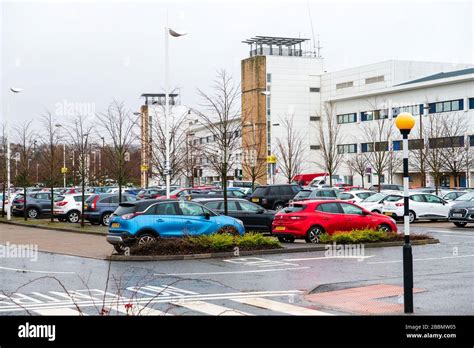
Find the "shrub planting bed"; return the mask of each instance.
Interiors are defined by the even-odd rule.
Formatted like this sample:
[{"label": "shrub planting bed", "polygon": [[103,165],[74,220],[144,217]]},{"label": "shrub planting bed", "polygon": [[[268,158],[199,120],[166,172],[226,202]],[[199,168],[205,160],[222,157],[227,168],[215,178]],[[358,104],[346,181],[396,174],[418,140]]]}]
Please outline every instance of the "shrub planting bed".
[{"label": "shrub planting bed", "polygon": [[[360,229],[347,232],[336,232],[331,235],[325,234],[320,237],[320,243],[352,244],[357,243],[391,242],[402,241],[404,240],[404,235],[396,233],[388,233],[377,230],[367,229]],[[411,234],[410,237],[411,240],[422,240],[433,239],[433,237],[427,234]]]},{"label": "shrub planting bed", "polygon": [[260,250],[275,249],[282,248],[280,244],[275,238],[263,236],[261,233],[247,233],[243,236],[234,236],[226,234],[215,234],[192,237],[190,236],[182,238],[163,238],[159,239],[154,242],[130,248],[130,255],[174,255],[197,254],[220,252],[226,252],[233,251],[236,246],[241,251]]}]

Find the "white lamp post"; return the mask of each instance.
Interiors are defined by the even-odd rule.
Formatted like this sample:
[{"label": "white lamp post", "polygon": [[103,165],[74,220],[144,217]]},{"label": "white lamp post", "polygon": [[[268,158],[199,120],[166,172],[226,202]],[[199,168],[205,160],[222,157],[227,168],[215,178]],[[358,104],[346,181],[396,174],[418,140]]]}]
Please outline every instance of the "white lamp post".
[{"label": "white lamp post", "polygon": [[169,127],[168,123],[169,107],[169,68],[168,39],[168,35],[175,37],[179,37],[187,34],[185,33],[180,33],[173,30],[169,28],[165,27],[165,113],[164,117],[165,121],[165,164],[166,186],[166,196],[169,200],[170,196],[170,159],[169,136]]},{"label": "white lamp post", "polygon": [[[11,196],[10,192],[11,180],[11,167],[10,158],[11,154],[10,143],[9,131],[9,127],[7,127],[6,142],[7,140],[7,191],[8,197],[7,216],[7,220],[11,220]],[[20,88],[11,87],[10,90],[11,92],[17,94],[19,93],[23,90]],[[7,107],[7,109],[7,114],[9,111]]]}]

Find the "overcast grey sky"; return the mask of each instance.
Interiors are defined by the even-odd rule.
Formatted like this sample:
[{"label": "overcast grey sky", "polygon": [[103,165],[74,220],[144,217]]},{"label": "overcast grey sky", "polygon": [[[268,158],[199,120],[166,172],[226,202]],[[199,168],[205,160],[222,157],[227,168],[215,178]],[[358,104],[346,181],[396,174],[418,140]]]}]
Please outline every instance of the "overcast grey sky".
[{"label": "overcast grey sky", "polygon": [[227,70],[240,82],[240,60],[248,56],[248,47],[240,41],[256,35],[299,37],[312,38],[308,7],[308,3],[311,10],[315,34],[320,36],[326,70],[333,71],[389,59],[400,59],[473,63],[473,1],[266,1],[262,0],[220,1],[88,1],[72,2],[60,1],[6,2],[1,0],[0,44],[2,101],[2,119],[6,108],[5,98],[9,86],[23,87],[25,91],[10,99],[10,123],[38,117],[47,109],[53,111],[68,103],[89,103],[100,113],[113,98],[124,101],[130,109],[139,110],[141,92],[163,92],[163,56],[164,38],[163,29],[168,19],[169,27],[189,31],[189,36],[170,39],[171,85],[180,86],[183,104],[194,106],[198,103],[196,88],[207,89],[219,68]]}]

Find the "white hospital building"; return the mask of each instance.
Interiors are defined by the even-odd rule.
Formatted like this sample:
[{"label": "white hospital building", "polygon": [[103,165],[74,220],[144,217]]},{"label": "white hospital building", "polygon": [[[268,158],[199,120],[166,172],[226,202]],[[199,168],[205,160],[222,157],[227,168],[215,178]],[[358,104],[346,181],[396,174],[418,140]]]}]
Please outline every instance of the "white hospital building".
[{"label": "white hospital building", "polygon": [[[417,123],[410,137],[415,135],[420,124],[427,124],[429,117],[445,114],[463,118],[466,128],[464,134],[457,134],[447,141],[440,139],[423,139],[427,147],[433,144],[448,144],[465,148],[471,158],[474,151],[474,65],[445,63],[390,60],[333,72],[325,72],[323,59],[314,54],[306,54],[300,47],[307,39],[257,36],[244,41],[250,48],[249,57],[242,60],[242,125],[252,124],[257,131],[266,155],[275,154],[276,140],[284,138],[287,129],[281,126],[283,118],[293,117],[294,126],[303,140],[302,173],[312,173],[323,172],[318,130],[321,125],[321,117],[325,105],[331,105],[340,126],[340,143],[338,149],[347,159],[356,154],[373,151],[374,145],[366,142],[365,127],[376,122],[389,122],[401,112],[408,111],[415,116]],[[359,186],[361,177],[351,171],[344,161],[337,171],[337,180]],[[456,186],[474,186],[474,165],[467,160]],[[401,151],[399,131],[394,127],[390,141],[383,145],[389,151]],[[401,166],[392,175],[384,174],[381,178],[383,182],[402,183]],[[365,187],[378,182],[373,170],[368,165],[365,176]],[[411,186],[420,186],[420,177],[415,168],[410,168]],[[446,172],[442,180],[443,184],[454,186],[450,173]],[[287,181],[278,169],[278,157],[275,183]],[[426,186],[434,185],[432,177],[428,173]],[[270,180],[268,175],[261,178],[260,183],[266,183]],[[259,160],[266,161],[266,156],[260,156]]]}]

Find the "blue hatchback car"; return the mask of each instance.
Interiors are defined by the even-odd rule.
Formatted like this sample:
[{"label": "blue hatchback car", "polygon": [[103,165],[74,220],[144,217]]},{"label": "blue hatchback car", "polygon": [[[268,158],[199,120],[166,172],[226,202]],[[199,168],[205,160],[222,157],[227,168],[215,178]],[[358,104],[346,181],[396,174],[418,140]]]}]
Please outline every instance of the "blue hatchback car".
[{"label": "blue hatchback car", "polygon": [[126,203],[121,205],[110,218],[107,239],[109,243],[113,244],[116,250],[120,250],[124,246],[128,246],[137,242],[140,245],[154,240],[158,237],[162,238],[204,235],[220,232],[243,235],[245,231],[242,220],[219,214],[198,203],[181,200],[162,200],[151,205],[143,211],[138,211],[133,208],[133,203]]}]

